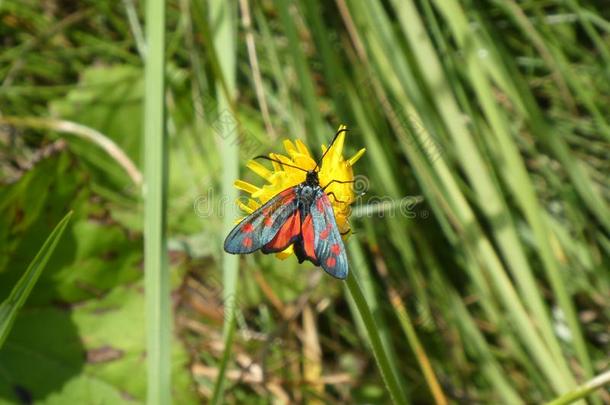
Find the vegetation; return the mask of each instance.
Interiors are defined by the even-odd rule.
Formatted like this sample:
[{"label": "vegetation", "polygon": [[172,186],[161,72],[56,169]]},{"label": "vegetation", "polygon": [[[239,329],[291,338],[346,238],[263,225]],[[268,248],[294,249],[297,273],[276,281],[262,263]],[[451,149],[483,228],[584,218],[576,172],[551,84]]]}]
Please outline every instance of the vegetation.
[{"label": "vegetation", "polygon": [[[610,402],[610,59],[610,8],[598,0],[338,0],[331,2],[270,0],[138,2],[122,1],[7,0],[0,5],[0,403],[141,403],[249,403],[529,403]],[[340,124],[347,124],[346,157],[366,146],[367,151],[355,167],[359,197],[353,206],[348,247],[351,277],[342,283],[312,265],[259,253],[242,257],[226,255],[221,248],[225,236],[240,215],[234,181],[264,182],[245,167],[254,156],[283,150],[283,139],[302,139],[318,157]]]}]

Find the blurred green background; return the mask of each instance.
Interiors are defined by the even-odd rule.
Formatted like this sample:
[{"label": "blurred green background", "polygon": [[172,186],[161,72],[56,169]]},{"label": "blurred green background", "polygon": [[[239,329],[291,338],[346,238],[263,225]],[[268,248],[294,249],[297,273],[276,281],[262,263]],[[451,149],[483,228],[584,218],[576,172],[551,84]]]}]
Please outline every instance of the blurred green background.
[{"label": "blurred green background", "polygon": [[[166,2],[166,22],[148,27],[165,33],[165,96],[168,166],[166,218],[172,313],[171,394],[174,403],[277,404],[391,403],[540,403],[552,400],[599,375],[610,381],[610,9],[604,0],[415,0],[258,1],[180,0]],[[108,404],[146,401],[146,333],[144,289],[144,102],[150,95],[144,79],[146,58],[155,44],[146,41],[145,3],[136,1],[0,0],[0,301],[7,298],[56,225],[72,209],[72,218],[0,350],[0,403]],[[244,166],[255,155],[283,151],[282,139],[302,139],[316,155],[343,122],[349,127],[344,155],[368,148],[354,169],[362,191],[352,210],[353,234],[347,243],[351,273],[356,275],[376,324],[374,334],[390,361],[379,369],[369,343],[372,332],[350,290],[310,264],[256,254],[240,258],[223,254],[222,241],[238,215],[232,183],[238,177],[262,186],[263,182]],[[610,403],[608,384],[585,398],[591,404]],[[399,386],[386,389],[388,374]]]}]

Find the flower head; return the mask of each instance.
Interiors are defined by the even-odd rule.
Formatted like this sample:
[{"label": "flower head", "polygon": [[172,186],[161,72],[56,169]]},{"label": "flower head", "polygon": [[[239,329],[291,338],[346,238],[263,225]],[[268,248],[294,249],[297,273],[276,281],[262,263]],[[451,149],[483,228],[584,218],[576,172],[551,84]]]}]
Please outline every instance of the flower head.
[{"label": "flower head", "polygon": [[[241,209],[249,214],[253,212],[266,202],[285,189],[298,185],[305,180],[306,172],[272,161],[273,171],[256,161],[252,160],[247,163],[248,168],[266,180],[267,184],[259,187],[241,180],[235,182],[235,187],[250,194],[247,203],[238,202]],[[321,188],[325,186],[333,180],[344,182],[353,181],[352,165],[364,154],[365,149],[360,149],[351,159],[345,160],[342,155],[345,136],[345,125],[340,125],[339,134],[320,164],[318,175]],[[352,183],[333,182],[325,190],[333,207],[334,214],[339,231],[343,234],[350,230],[348,220],[351,205],[355,199]],[[289,156],[272,153],[268,155],[272,159],[310,171],[316,167],[316,162],[303,142],[297,139],[294,143],[289,140],[284,140],[284,146]],[[293,253],[292,246],[277,254],[279,258],[285,258]],[[322,153],[326,152],[326,146],[322,145]],[[348,232],[343,238],[349,237]]]}]

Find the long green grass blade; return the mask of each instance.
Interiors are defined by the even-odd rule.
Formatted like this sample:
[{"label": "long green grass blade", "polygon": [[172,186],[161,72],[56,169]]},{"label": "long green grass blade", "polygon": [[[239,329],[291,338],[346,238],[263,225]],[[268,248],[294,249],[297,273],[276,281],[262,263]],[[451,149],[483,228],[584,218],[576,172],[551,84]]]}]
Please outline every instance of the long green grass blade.
[{"label": "long green grass blade", "polygon": [[[222,404],[224,399],[222,398],[225,388],[225,377],[231,356],[231,350],[227,350],[227,347],[225,346],[219,367],[218,376],[215,382],[210,403],[213,405]],[[224,339],[224,343],[232,346],[236,327],[235,309],[227,305],[225,310],[233,312],[233,314],[227,313],[230,318],[226,328],[228,328]]]},{"label": "long green grass blade", "polygon": [[[232,106],[236,85],[236,43],[237,11],[235,3],[216,0],[209,0],[209,19],[212,32],[212,36],[208,45],[208,54],[213,54],[213,59],[217,59],[217,74],[215,86],[218,101],[219,121],[226,124],[216,128],[218,132],[211,131],[208,133],[220,136],[220,149],[222,170],[221,187],[223,197],[220,201],[225,201],[222,233],[219,239],[219,247],[223,244],[222,239],[234,225],[234,221],[238,214],[235,203],[239,194],[232,183],[238,178],[239,170],[239,147],[240,131],[244,130],[239,123],[239,118],[236,111]],[[213,396],[213,403],[218,403],[223,400],[223,396],[225,385],[225,374],[231,355],[234,336],[237,289],[238,283],[238,266],[239,256],[224,254],[222,261],[224,320],[223,336],[224,348],[222,364],[215,382]]]},{"label": "long green grass blade", "polygon": [[169,269],[167,251],[167,225],[166,210],[168,165],[165,112],[165,2],[152,0],[146,2],[146,40],[144,122],[144,152],[145,157],[144,184],[144,247],[147,336],[147,358],[148,376],[147,403],[155,405],[171,403],[171,340],[172,332]]},{"label": "long green grass blade", "polygon": [[555,399],[547,403],[547,405],[566,405],[574,403],[579,400],[584,399],[594,391],[610,384],[610,369],[574,389]]},{"label": "long green grass blade", "polygon": [[318,106],[316,100],[312,74],[309,68],[298,37],[297,29],[295,25],[295,19],[291,14],[292,3],[285,0],[276,0],[275,3],[278,9],[281,21],[284,28],[288,39],[290,43],[289,47],[294,66],[296,70],[301,88],[301,92],[307,112],[306,116],[306,126],[310,136],[315,137],[318,143],[322,143],[326,140],[323,134],[325,133],[324,128]]},{"label": "long green grass blade", "polygon": [[0,350],[10,332],[10,330],[19,311],[24,304],[35,285],[43,270],[61,238],[65,229],[71,218],[73,212],[69,212],[56,226],[44,243],[22,276],[12,290],[9,296],[0,305]]}]

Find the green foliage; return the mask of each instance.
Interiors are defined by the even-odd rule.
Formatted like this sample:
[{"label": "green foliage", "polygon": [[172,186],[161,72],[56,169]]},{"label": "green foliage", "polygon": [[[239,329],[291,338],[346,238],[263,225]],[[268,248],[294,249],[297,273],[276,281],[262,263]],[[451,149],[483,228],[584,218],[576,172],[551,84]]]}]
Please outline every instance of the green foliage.
[{"label": "green foliage", "polygon": [[[78,85],[64,96],[49,103],[50,115],[77,122],[97,130],[116,142],[132,161],[139,165],[141,161],[142,107],[143,82],[142,77],[142,69],[137,66],[124,65],[96,66],[85,69],[81,72]],[[93,181],[101,187],[111,187],[111,190],[135,189],[113,158],[100,152],[99,147],[85,140],[69,138],[70,149],[79,156],[79,161],[87,165]]]},{"label": "green foliage", "polygon": [[[26,310],[18,319],[4,349],[0,353],[0,403],[4,400],[13,402],[21,398],[29,398],[47,403],[144,403],[146,389],[144,302],[141,282],[130,286],[117,287],[102,299],[87,300],[70,310],[50,306]],[[193,403],[195,396],[189,376],[184,371],[189,361],[183,348],[177,343],[172,352],[173,376],[173,396],[175,403]]]},{"label": "green foliage", "polygon": [[96,196],[83,172],[85,168],[79,165],[75,166],[67,155],[63,154],[44,161],[23,176],[20,181],[4,188],[2,218],[6,232],[2,244],[6,250],[2,257],[7,261],[0,267],[0,295],[6,296],[20,275],[15,269],[30,257],[34,257],[37,248],[52,229],[53,223],[59,221],[67,206],[75,212],[64,238],[57,248],[30,299],[30,304],[39,305],[54,301],[75,302],[88,298],[95,297],[113,287],[135,279],[141,274],[138,268],[142,256],[139,250],[139,238],[129,236],[128,232],[113,221],[108,209],[99,203],[95,203]]}]

